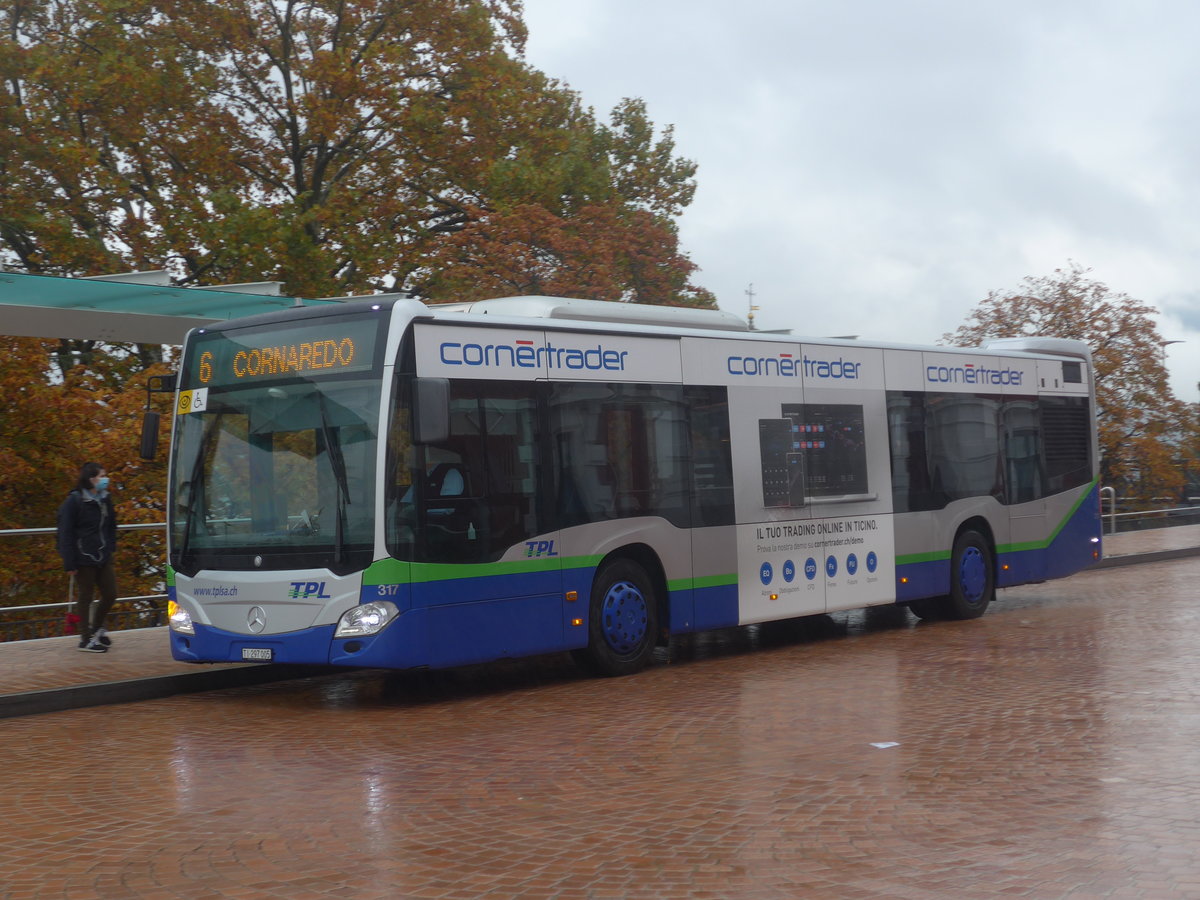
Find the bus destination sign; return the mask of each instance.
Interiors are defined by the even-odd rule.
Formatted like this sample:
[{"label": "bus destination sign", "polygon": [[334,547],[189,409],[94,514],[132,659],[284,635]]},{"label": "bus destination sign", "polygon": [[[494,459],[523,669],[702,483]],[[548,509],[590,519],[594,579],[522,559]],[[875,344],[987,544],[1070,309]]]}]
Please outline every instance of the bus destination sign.
[{"label": "bus destination sign", "polygon": [[374,316],[354,319],[332,317],[314,320],[298,326],[288,326],[242,332],[213,332],[196,336],[182,386],[194,389],[227,387],[269,380],[368,371],[373,367],[379,321]]}]

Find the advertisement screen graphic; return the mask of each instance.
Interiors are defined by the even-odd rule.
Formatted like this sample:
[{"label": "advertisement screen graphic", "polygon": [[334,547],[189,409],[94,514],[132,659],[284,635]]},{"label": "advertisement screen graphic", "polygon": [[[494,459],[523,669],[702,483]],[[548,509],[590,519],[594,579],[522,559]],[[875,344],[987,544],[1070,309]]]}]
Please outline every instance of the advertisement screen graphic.
[{"label": "advertisement screen graphic", "polygon": [[781,411],[792,423],[792,451],[803,455],[806,496],[815,498],[860,495],[868,494],[869,488],[863,410],[861,405],[839,404],[784,404]]},{"label": "advertisement screen graphic", "polygon": [[794,449],[794,426],[791,419],[759,419],[759,431],[764,507],[797,507],[804,505],[805,457]]}]

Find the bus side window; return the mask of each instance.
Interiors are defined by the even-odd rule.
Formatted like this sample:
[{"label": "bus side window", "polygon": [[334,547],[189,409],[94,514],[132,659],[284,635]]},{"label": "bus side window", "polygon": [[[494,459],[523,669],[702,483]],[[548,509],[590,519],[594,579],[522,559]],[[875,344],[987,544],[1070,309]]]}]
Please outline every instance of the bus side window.
[{"label": "bus side window", "polygon": [[998,420],[999,402],[997,398],[967,393],[946,393],[926,395],[926,421],[929,466],[932,476],[931,482],[935,500],[941,495],[940,509],[950,501],[973,497],[989,496],[1002,497],[1002,474]]},{"label": "bus side window", "polygon": [[1038,416],[1038,404],[1035,397],[1010,399],[1005,402],[1003,415],[1004,427],[1005,488],[1005,503],[1018,504],[1037,500],[1044,496],[1040,455],[1040,430]]},{"label": "bus side window", "polygon": [[539,455],[536,388],[533,384],[489,381],[452,381],[449,402],[449,433],[444,442],[424,446],[425,469],[416,540],[423,561],[445,563],[479,563],[498,560],[507,552],[543,530],[537,511]]},{"label": "bus side window", "polygon": [[892,465],[892,483],[894,510],[898,512],[923,511],[937,509],[945,505],[934,496],[927,449],[925,395],[921,392],[889,391],[887,395],[890,448]]},{"label": "bus side window", "polygon": [[690,524],[687,416],[682,389],[679,385],[571,383],[553,383],[551,391],[551,423],[558,454],[556,465],[561,498],[560,507],[561,527],[623,517],[660,516],[683,528]]},{"label": "bus side window", "polygon": [[727,387],[690,387],[685,390],[685,402],[689,410],[693,511],[693,524],[699,526],[729,525],[735,522],[731,450],[729,436],[729,415]]},{"label": "bus side window", "polygon": [[1054,493],[1088,483],[1092,477],[1092,463],[1090,449],[1090,436],[1091,422],[1087,399],[1080,397],[1041,397],[1040,401],[1041,435],[1046,469],[1047,491]]}]

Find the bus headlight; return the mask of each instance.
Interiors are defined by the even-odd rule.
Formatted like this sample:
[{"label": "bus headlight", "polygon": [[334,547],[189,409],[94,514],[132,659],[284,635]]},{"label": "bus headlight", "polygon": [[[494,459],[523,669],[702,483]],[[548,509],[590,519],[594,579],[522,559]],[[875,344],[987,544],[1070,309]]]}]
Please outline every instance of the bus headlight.
[{"label": "bus headlight", "polygon": [[334,638],[360,637],[377,634],[400,613],[396,605],[388,601],[372,601],[355,607],[342,615],[334,634]]},{"label": "bus headlight", "polygon": [[178,604],[173,601],[168,601],[168,618],[170,630],[184,634],[195,635],[195,629],[190,614]]}]

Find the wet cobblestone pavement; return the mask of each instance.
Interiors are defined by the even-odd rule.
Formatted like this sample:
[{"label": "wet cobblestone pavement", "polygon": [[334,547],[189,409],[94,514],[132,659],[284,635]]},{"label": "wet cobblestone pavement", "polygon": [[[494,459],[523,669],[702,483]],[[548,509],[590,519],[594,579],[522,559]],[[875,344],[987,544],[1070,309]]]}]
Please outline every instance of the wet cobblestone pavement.
[{"label": "wet cobblestone pavement", "polygon": [[733,630],[677,642],[643,674],[615,681],[582,679],[561,656],[436,674],[357,672],[0,720],[0,897],[6,898],[773,898],[1200,898],[1200,558],[1097,570],[1045,585],[1013,589],[980,621],[920,624],[904,610],[890,609]]}]

